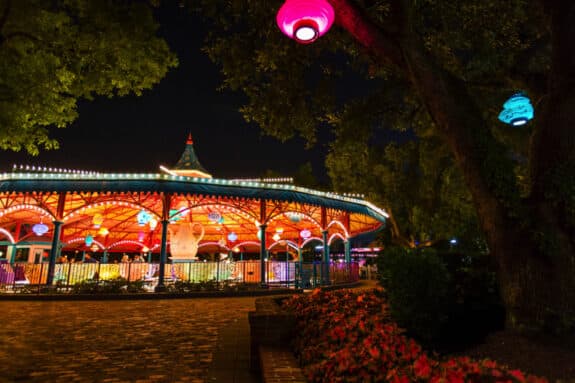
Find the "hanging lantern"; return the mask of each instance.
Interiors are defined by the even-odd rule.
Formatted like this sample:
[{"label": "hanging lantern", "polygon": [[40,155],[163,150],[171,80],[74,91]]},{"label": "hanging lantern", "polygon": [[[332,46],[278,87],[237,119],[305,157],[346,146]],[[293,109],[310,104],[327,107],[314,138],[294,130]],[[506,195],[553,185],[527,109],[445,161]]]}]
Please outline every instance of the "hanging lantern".
[{"label": "hanging lantern", "polygon": [[93,236],[90,234],[88,234],[85,238],[85,242],[86,246],[90,246],[93,242]]},{"label": "hanging lantern", "polygon": [[42,223],[38,223],[38,224],[33,225],[32,230],[37,236],[41,236],[45,234],[49,230],[48,226]]},{"label": "hanging lantern", "polygon": [[239,253],[240,252],[240,248],[238,247],[234,247],[233,250],[234,253]]},{"label": "hanging lantern", "polygon": [[138,240],[139,242],[143,242],[145,237],[145,233],[142,231],[141,230],[138,234]]},{"label": "hanging lantern", "polygon": [[236,241],[238,237],[236,233],[232,232],[230,232],[227,237],[230,242],[234,242]]},{"label": "hanging lantern", "polygon": [[278,227],[277,229],[276,227],[276,233],[281,234],[283,233],[284,229],[282,227]]},{"label": "hanging lantern", "polygon": [[142,252],[146,253],[150,251],[150,249],[146,246],[145,246],[141,249],[142,251]]},{"label": "hanging lantern", "polygon": [[278,12],[276,18],[277,25],[284,34],[300,43],[307,44],[312,42],[327,32],[333,23],[335,16],[334,10],[327,0],[286,0]]},{"label": "hanging lantern", "polygon": [[141,210],[137,215],[137,221],[139,225],[139,226],[143,226],[147,224],[151,219],[152,217],[147,211],[143,210]]},{"label": "hanging lantern", "polygon": [[105,236],[109,234],[109,230],[107,228],[103,227],[99,229],[98,234],[98,235],[103,236]]},{"label": "hanging lantern", "polygon": [[529,99],[524,93],[520,92],[510,97],[503,105],[503,110],[499,113],[498,119],[503,122],[515,126],[525,125],[528,121],[532,119],[534,115],[534,111]]},{"label": "hanging lantern", "polygon": [[279,233],[275,233],[272,238],[273,240],[277,242],[278,241],[282,238],[281,237]]},{"label": "hanging lantern", "polygon": [[305,229],[300,232],[300,236],[304,239],[306,239],[310,237],[311,236],[311,232],[307,229]]},{"label": "hanging lantern", "polygon": [[293,223],[299,223],[301,220],[301,218],[299,214],[297,213],[287,213],[289,220]]},{"label": "hanging lantern", "polygon": [[154,230],[156,227],[158,223],[157,219],[153,218],[148,222],[148,223],[151,230]]},{"label": "hanging lantern", "polygon": [[94,228],[99,228],[103,222],[104,218],[101,213],[96,213],[98,214],[95,214],[92,220],[92,222],[94,226]]},{"label": "hanging lantern", "polygon": [[99,248],[97,244],[93,244],[90,248],[93,252],[96,252]]},{"label": "hanging lantern", "polygon": [[222,218],[221,214],[218,212],[213,211],[208,214],[208,219],[213,222],[216,223],[218,223]]}]

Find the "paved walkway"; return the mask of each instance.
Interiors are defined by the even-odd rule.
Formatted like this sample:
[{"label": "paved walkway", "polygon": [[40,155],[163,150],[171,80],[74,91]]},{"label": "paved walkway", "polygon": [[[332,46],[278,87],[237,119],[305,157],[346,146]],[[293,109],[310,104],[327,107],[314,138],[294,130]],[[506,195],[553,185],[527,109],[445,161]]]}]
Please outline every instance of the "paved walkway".
[{"label": "paved walkway", "polygon": [[193,382],[254,383],[260,380],[249,373],[249,329],[247,312],[254,309],[255,298],[187,299],[122,301],[84,301],[30,302],[0,301],[0,382],[107,382],[111,383],[130,382],[144,383],[167,382]]}]

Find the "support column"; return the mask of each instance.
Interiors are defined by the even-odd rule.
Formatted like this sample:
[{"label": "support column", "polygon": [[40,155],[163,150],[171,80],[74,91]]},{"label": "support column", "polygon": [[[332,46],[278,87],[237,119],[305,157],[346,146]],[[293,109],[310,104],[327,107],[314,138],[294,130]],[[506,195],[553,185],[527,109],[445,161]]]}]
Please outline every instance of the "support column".
[{"label": "support column", "polygon": [[53,280],[54,276],[55,266],[56,260],[58,257],[60,249],[60,243],[61,229],[63,222],[56,220],[53,221],[54,229],[51,248],[48,268],[47,279],[46,285],[48,286],[52,285]]},{"label": "support column", "polygon": [[350,239],[348,239],[344,241],[344,247],[345,261],[347,265],[351,264],[351,243]]},{"label": "support column", "polygon": [[329,274],[330,268],[330,258],[328,240],[328,233],[327,229],[322,231],[323,247],[323,256],[322,279],[322,285],[330,285],[330,278]]},{"label": "support column", "polygon": [[167,259],[167,237],[169,220],[164,219],[161,221],[162,227],[162,233],[161,244],[160,259],[159,268],[158,283],[155,289],[156,292],[160,292],[165,291],[164,278],[165,270],[165,266]]},{"label": "support column", "polygon": [[261,287],[267,288],[265,277],[266,273],[266,266],[265,259],[267,254],[266,243],[266,231],[267,225],[262,223],[259,227],[260,231],[260,244],[261,242],[260,251],[260,279]]},{"label": "support column", "polygon": [[102,263],[106,264],[107,262],[108,264],[108,254],[107,250],[104,250],[102,258]]},{"label": "support column", "polygon": [[303,253],[302,248],[298,246],[298,253],[299,273],[299,282],[300,280],[299,287],[302,288],[305,286],[305,285],[303,281],[304,274],[303,271]]}]

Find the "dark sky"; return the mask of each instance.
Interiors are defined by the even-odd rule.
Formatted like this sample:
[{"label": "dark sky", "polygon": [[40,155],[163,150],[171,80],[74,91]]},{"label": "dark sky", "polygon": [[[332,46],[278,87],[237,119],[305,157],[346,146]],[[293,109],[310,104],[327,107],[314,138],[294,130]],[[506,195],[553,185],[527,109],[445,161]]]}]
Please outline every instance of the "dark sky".
[{"label": "dark sky", "polygon": [[258,177],[268,168],[290,176],[298,167],[306,162],[312,162],[316,177],[326,180],[322,159],[325,154],[325,146],[321,145],[314,150],[305,150],[302,140],[293,140],[283,144],[269,137],[262,137],[259,128],[244,121],[238,111],[242,98],[241,94],[223,93],[216,90],[221,83],[221,76],[218,69],[200,49],[205,33],[200,19],[191,15],[186,9],[174,7],[160,9],[158,16],[161,26],[160,33],[179,57],[180,65],[169,73],[153,90],[145,92],[143,96],[108,99],[97,99],[91,102],[81,102],[79,106],[79,119],[68,128],[55,130],[54,136],[59,138],[61,148],[56,151],[42,152],[37,158],[21,153],[0,151],[1,172],[9,170],[14,163],[67,168],[115,172],[157,172],[159,165],[172,166],[177,162],[184,148],[188,132],[192,133],[196,152],[202,164],[215,178]]}]

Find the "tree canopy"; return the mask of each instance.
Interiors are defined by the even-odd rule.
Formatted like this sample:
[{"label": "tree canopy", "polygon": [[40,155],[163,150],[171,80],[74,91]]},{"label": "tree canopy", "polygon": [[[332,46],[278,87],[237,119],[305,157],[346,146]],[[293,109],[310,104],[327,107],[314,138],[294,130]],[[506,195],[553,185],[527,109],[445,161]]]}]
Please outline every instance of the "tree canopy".
[{"label": "tree canopy", "polygon": [[[223,86],[246,93],[249,102],[241,109],[247,120],[257,122],[264,132],[285,140],[297,133],[313,144],[322,128],[330,130],[334,137],[326,164],[337,188],[352,187],[372,194],[374,198],[406,222],[411,215],[410,231],[424,236],[447,221],[452,231],[471,227],[476,219],[499,266],[500,283],[512,325],[542,322],[552,317],[575,317],[574,253],[575,213],[575,130],[571,129],[575,115],[574,103],[575,57],[572,48],[575,36],[569,17],[575,12],[575,5],[568,1],[511,0],[506,2],[477,0],[329,0],[335,11],[337,26],[311,45],[300,45],[277,31],[274,17],[282,1],[203,1],[202,12],[214,22],[206,49],[211,58],[220,65],[225,78]],[[503,102],[519,89],[527,93],[536,107],[536,118],[529,126],[517,129],[496,120]],[[427,219],[424,229],[417,227]]]},{"label": "tree canopy", "polygon": [[88,0],[28,0],[24,1],[0,0],[0,149],[17,151],[24,150],[34,155],[41,150],[58,148],[58,143],[51,134],[52,128],[65,128],[77,118],[77,104],[79,99],[90,99],[96,96],[123,96],[129,94],[140,95],[145,89],[149,89],[162,78],[170,68],[177,65],[177,58],[169,49],[165,41],[156,36],[158,26],[154,20],[152,9],[145,2],[130,2],[115,0],[92,1]]}]

